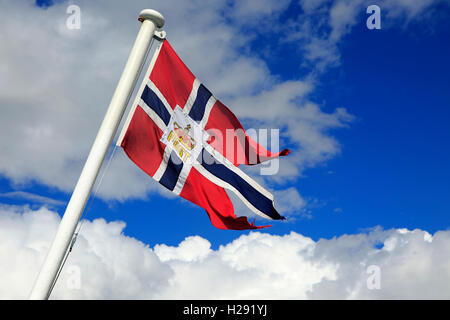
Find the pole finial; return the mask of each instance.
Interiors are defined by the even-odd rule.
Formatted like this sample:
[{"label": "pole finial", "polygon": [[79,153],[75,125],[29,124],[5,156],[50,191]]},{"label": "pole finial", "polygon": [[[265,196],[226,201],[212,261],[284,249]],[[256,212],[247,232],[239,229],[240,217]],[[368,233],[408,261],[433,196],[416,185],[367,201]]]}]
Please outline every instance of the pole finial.
[{"label": "pole finial", "polygon": [[161,28],[164,26],[165,20],[164,16],[160,13],[159,12],[152,9],[145,9],[140,12],[140,14],[138,20],[142,22],[145,20],[150,20],[154,22],[157,28]]}]

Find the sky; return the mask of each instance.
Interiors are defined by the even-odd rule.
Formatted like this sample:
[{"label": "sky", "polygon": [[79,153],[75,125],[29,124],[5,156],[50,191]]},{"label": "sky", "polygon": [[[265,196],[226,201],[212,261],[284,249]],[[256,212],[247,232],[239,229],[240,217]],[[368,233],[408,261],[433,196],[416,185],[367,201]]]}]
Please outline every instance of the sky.
[{"label": "sky", "polygon": [[[261,175],[258,166],[245,171],[275,195],[275,205],[287,221],[270,221],[271,227],[251,232],[214,229],[204,210],[166,191],[132,163],[120,148],[111,147],[85,212],[77,241],[51,297],[55,299],[180,299],[214,298],[223,299],[450,299],[450,279],[450,131],[446,123],[450,117],[450,43],[450,2],[441,0],[385,1],[342,0],[150,1],[0,1],[0,223],[0,297],[4,299],[26,298],[42,263],[101,122],[139,28],[138,15],[143,8],[153,8],[165,15],[167,39],[192,72],[237,115],[245,128],[280,129],[280,148],[290,148],[291,154],[280,159],[277,175]],[[268,221],[253,215],[238,199],[233,199],[236,214],[256,218],[256,225],[266,225]],[[380,7],[380,29],[368,29],[369,5]],[[80,13],[79,28],[71,29],[67,24],[74,15],[68,6],[76,5]]]}]

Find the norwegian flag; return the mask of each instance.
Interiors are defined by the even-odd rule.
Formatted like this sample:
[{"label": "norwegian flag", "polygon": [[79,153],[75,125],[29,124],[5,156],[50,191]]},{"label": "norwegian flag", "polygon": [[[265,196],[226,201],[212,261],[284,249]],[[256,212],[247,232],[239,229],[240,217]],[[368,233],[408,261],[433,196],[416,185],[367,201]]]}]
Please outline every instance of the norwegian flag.
[{"label": "norwegian flag", "polygon": [[[277,153],[271,153],[249,137],[236,117],[229,109],[213,96],[209,90],[197,79],[179,58],[166,39],[158,46],[132,108],[116,144],[122,147],[130,159],[144,171],[172,192],[204,208],[214,226],[221,229],[257,229],[269,226],[256,226],[248,221],[246,216],[239,217],[235,215],[233,206],[224,188],[231,190],[255,213],[265,218],[275,220],[284,219],[273,206],[273,195],[236,167],[240,164],[255,164],[290,153],[287,149]],[[228,130],[238,131],[242,133],[243,139],[226,139]]]}]

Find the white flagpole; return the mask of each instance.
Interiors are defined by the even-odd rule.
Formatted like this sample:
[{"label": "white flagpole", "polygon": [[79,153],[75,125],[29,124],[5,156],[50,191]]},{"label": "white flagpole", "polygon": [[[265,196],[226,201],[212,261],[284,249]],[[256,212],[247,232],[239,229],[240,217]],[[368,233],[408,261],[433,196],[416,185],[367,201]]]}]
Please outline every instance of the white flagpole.
[{"label": "white flagpole", "polygon": [[48,299],[65,255],[72,240],[75,230],[90,194],[102,164],[114,137],[148,53],[150,44],[155,32],[156,28],[161,28],[164,24],[164,18],[158,11],[146,9],[140,12],[139,19],[142,24],[118,84],[111,100],[110,104],[95,140],[74,190],[49,251],[31,292],[29,299]]}]

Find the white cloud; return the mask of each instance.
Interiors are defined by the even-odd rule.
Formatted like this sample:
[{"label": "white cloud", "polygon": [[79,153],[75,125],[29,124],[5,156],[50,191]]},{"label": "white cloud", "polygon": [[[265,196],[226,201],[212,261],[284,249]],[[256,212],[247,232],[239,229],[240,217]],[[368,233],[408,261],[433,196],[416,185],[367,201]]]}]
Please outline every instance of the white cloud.
[{"label": "white cloud", "polygon": [[14,191],[12,192],[8,192],[0,193],[0,198],[14,199],[25,200],[42,205],[43,204],[47,206],[53,207],[54,206],[60,206],[65,204],[65,202],[48,197],[42,196],[38,194],[29,193],[29,192],[18,191]]},{"label": "white cloud", "polygon": [[[0,21],[2,48],[0,54],[0,174],[8,178],[17,191],[23,188],[24,183],[35,182],[69,192],[73,189],[105,112],[139,27],[136,17],[140,10],[148,6],[148,2],[143,0],[126,3],[122,1],[77,1],[81,11],[81,30],[66,29],[67,3],[57,2],[45,10],[36,7],[33,0],[23,1],[1,1]],[[283,160],[278,181],[286,181],[285,177],[298,178],[304,169],[326,160],[339,153],[340,146],[330,133],[331,129],[345,126],[351,120],[341,108],[329,114],[307,99],[307,94],[315,88],[308,80],[294,79],[282,82],[256,52],[252,52],[249,44],[255,35],[264,36],[267,31],[266,24],[275,25],[280,15],[289,6],[289,1],[254,1],[250,3],[219,1],[155,1],[151,6],[165,14],[167,37],[188,66],[211,90],[246,122],[258,124],[262,128],[278,127],[282,128],[282,139],[294,143],[293,155]],[[145,198],[154,192],[169,195],[138,169],[119,148],[104,179],[98,194],[102,199],[123,201],[132,198]],[[252,32],[244,32],[250,25]]]},{"label": "white cloud", "polygon": [[[422,230],[393,229],[389,230],[374,229],[367,233],[348,235],[316,241],[294,232],[281,236],[258,232],[252,232],[214,250],[207,239],[196,236],[189,237],[176,246],[158,244],[151,247],[123,233],[125,222],[109,222],[100,219],[85,222],[81,232],[52,295],[54,299],[304,299],[312,298],[337,299],[450,299],[450,231],[439,231],[432,235]],[[0,212],[0,298],[17,299],[26,298],[52,239],[59,222],[59,215],[46,209],[32,210],[26,207],[2,206]],[[369,266],[376,266],[380,272],[380,289],[369,289],[367,282],[371,275]],[[383,248],[374,245],[385,244]],[[79,275],[78,281],[73,280]]]},{"label": "white cloud", "polygon": [[416,18],[420,19],[420,15],[428,8],[435,3],[443,2],[440,0],[384,0],[381,5],[388,10],[388,15],[395,18],[396,17],[403,16],[409,21]]},{"label": "white cloud", "polygon": [[264,20],[267,20],[268,17],[272,18],[276,17],[288,7],[291,1],[289,0],[281,0],[277,1],[265,0],[249,0],[245,1],[235,1],[232,3],[230,12],[226,14],[229,16],[240,24],[251,24],[260,23]]},{"label": "white cloud", "polygon": [[323,0],[317,1],[299,0],[303,13],[288,22],[289,30],[287,40],[299,43],[299,48],[303,51],[305,60],[304,65],[313,67],[318,73],[340,64],[340,52],[338,48],[344,37],[350,33],[352,29],[357,27],[366,28],[366,20],[369,16],[366,12],[367,6],[375,4],[381,8],[382,30],[407,24],[414,20],[421,20],[428,15],[424,14],[435,4],[443,1],[439,0],[381,0],[376,2],[364,0]]},{"label": "white cloud", "polygon": [[[344,108],[338,108],[332,113],[326,113],[322,111],[320,106],[306,99],[307,94],[312,90],[312,83],[304,81],[287,81],[274,87],[269,90],[265,90],[256,95],[244,96],[231,101],[231,105],[236,107],[237,115],[244,118],[249,118],[257,112],[258,118],[252,120],[257,128],[280,128],[281,138],[286,138],[298,146],[291,155],[280,160],[280,170],[276,176],[269,176],[273,180],[286,181],[287,178],[296,179],[305,168],[312,167],[340,153],[340,145],[329,132],[333,129],[346,127],[354,120],[354,116],[350,115]],[[284,148],[281,143],[280,148]]]}]

